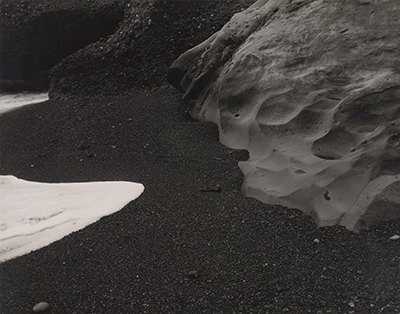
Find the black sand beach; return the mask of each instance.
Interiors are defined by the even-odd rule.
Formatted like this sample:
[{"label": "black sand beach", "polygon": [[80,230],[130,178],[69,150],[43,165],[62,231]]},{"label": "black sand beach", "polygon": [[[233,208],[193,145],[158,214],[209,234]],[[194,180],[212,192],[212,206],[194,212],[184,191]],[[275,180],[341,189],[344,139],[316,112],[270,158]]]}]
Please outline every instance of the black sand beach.
[{"label": "black sand beach", "polygon": [[[3,115],[0,119],[1,174],[11,174],[23,179],[46,182],[73,182],[107,180],[123,180],[143,183],[146,189],[142,195],[119,212],[42,249],[1,264],[1,313],[30,313],[33,305],[43,300],[51,304],[50,313],[255,313],[330,313],[395,313],[400,309],[399,260],[400,242],[388,239],[400,231],[399,221],[382,224],[357,234],[346,231],[343,227],[316,228],[311,218],[294,209],[266,205],[256,200],[243,197],[240,192],[241,173],[236,162],[246,159],[246,153],[228,149],[219,143],[215,125],[190,121],[181,106],[179,93],[166,86],[155,90],[138,93],[129,98],[89,99],[74,101],[51,101],[23,108]],[[191,271],[198,272],[191,279]]]},{"label": "black sand beach", "polygon": [[49,313],[318,313],[400,313],[400,240],[390,240],[391,235],[400,234],[400,220],[385,222],[355,234],[340,226],[317,228],[312,219],[295,209],[267,205],[240,194],[242,175],[236,163],[247,158],[247,152],[228,149],[218,141],[218,131],[216,125],[194,122],[189,118],[181,101],[181,94],[164,82],[158,86],[143,87],[124,96],[95,95],[64,100],[54,99],[0,115],[0,130],[1,174],[42,182],[74,182],[122,180],[142,183],[146,187],[144,193],[120,211],[37,251],[0,264],[0,314],[31,313],[34,305],[43,301],[50,303]]}]

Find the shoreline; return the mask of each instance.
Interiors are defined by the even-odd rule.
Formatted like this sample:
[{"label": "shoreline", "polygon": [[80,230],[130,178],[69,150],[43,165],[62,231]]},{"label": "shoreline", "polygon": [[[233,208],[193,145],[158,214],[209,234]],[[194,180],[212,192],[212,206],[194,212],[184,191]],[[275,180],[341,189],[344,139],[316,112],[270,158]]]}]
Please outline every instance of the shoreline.
[{"label": "shoreline", "polygon": [[165,87],[136,93],[128,97],[75,99],[68,101],[51,100],[5,113],[0,118],[1,175],[10,174],[28,180],[47,182],[121,181],[142,182],[146,188],[143,194],[118,212],[37,251],[0,264],[2,313],[30,313],[35,304],[44,301],[51,305],[49,313],[215,313],[243,312],[296,313],[318,312],[393,313],[400,308],[398,272],[400,243],[389,238],[400,231],[400,220],[379,224],[355,234],[339,226],[317,228],[312,219],[298,210],[264,204],[254,199],[244,197],[240,192],[242,175],[236,163],[247,158],[246,152],[232,150],[219,143],[217,127],[213,124],[190,121],[180,100],[181,95],[170,87]]}]

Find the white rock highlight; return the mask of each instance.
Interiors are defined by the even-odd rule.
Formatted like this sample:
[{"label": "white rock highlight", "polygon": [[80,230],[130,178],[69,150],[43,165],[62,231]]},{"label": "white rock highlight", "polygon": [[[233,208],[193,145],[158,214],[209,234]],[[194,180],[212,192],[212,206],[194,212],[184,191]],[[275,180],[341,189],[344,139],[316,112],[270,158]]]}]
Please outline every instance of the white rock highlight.
[{"label": "white rock highlight", "polygon": [[102,217],[114,213],[123,208],[126,204],[140,196],[144,189],[143,184],[128,182],[98,182],[76,183],[42,183],[25,181],[12,176],[0,176],[1,223],[0,244],[0,262],[28,253],[48,245],[75,231],[79,230],[97,221]]},{"label": "white rock highlight", "polygon": [[247,10],[234,16],[220,31],[198,46],[183,54],[170,68],[168,78],[171,84],[185,92],[184,98],[193,117],[215,123],[219,126],[221,142],[232,148],[249,150],[250,159],[239,164],[245,176],[242,189],[244,194],[271,204],[279,204],[299,209],[313,216],[319,226],[341,224],[353,231],[380,220],[400,217],[400,109],[400,19],[400,1],[335,1],[321,0],[293,1],[260,0]]}]

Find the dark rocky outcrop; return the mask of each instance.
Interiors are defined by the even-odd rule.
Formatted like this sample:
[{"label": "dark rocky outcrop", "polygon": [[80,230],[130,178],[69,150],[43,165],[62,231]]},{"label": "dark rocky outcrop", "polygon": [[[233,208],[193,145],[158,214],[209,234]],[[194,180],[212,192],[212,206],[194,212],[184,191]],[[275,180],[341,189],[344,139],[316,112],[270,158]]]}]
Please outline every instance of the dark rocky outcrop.
[{"label": "dark rocky outcrop", "polygon": [[0,5],[0,85],[1,91],[36,90],[46,90],[49,84],[48,71],[60,60],[102,37],[113,33],[124,15],[124,9],[127,1],[107,0],[63,0],[55,1],[37,0],[33,1],[27,0],[11,1],[1,0]]},{"label": "dark rocky outcrop", "polygon": [[0,17],[2,33],[0,44],[1,52],[1,65],[0,82],[2,91],[19,90],[49,90],[50,96],[57,99],[96,95],[119,95],[135,90],[160,86],[166,82],[166,72],[176,56],[204,40],[223,26],[233,14],[242,11],[255,1],[249,0],[218,1],[214,0],[136,0],[54,1],[38,0],[34,2],[27,0],[12,2],[2,0],[0,4]]},{"label": "dark rocky outcrop", "polygon": [[229,1],[207,0],[132,0],[127,8],[124,19],[115,33],[92,44],[65,59],[52,69],[51,74],[50,97],[56,99],[76,98],[81,96],[100,95],[117,95],[126,94],[135,90],[157,87],[166,83],[166,74],[169,67],[176,57],[188,49],[201,42],[221,28],[231,17],[235,13],[242,11],[254,2],[253,0],[235,0]]}]

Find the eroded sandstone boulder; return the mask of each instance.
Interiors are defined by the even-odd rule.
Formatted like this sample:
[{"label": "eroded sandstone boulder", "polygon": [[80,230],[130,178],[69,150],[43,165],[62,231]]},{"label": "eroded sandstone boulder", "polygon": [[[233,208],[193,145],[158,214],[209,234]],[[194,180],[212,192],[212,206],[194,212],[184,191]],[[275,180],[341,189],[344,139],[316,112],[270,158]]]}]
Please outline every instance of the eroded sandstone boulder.
[{"label": "eroded sandstone boulder", "polygon": [[168,75],[170,83],[185,92],[184,97],[192,116],[198,119],[215,122],[219,126],[221,142],[229,147],[249,150],[250,160],[238,164],[245,175],[243,193],[271,204],[279,204],[300,209],[313,215],[319,226],[341,224],[352,230],[358,229],[380,220],[400,217],[400,22],[400,1],[330,0],[301,1],[281,0],[260,0],[248,9],[236,15],[218,32],[203,43],[181,55],[170,68]]}]

